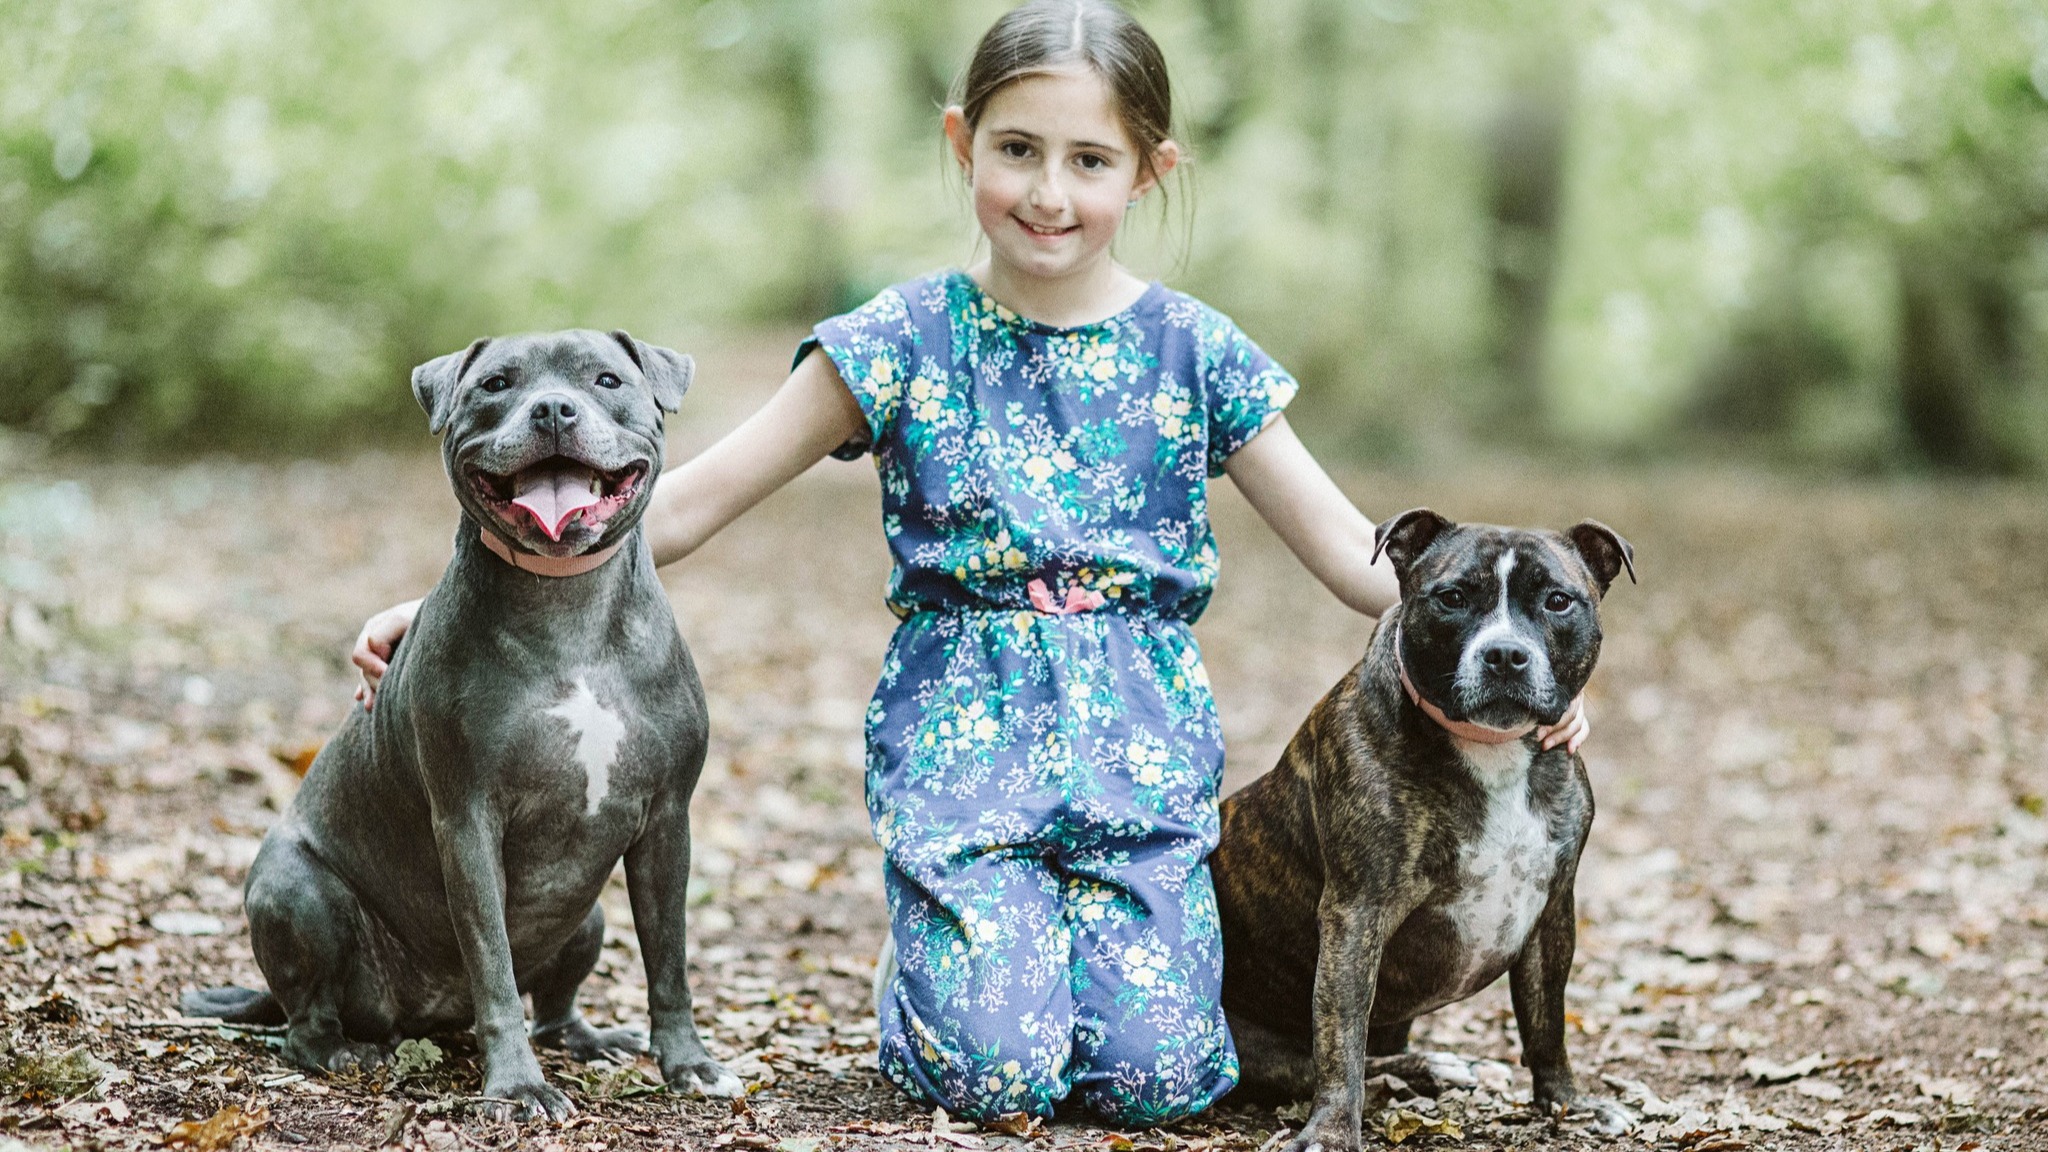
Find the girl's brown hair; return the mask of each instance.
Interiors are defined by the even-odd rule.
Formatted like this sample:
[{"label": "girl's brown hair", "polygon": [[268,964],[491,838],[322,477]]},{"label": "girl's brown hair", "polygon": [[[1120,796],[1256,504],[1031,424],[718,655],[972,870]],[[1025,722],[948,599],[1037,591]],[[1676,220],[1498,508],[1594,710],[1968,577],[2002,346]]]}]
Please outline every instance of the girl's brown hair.
[{"label": "girl's brown hair", "polygon": [[1084,66],[1102,78],[1109,87],[1123,127],[1138,151],[1142,174],[1155,175],[1153,157],[1160,144],[1173,137],[1170,87],[1163,55],[1155,41],[1125,10],[1107,0],[1031,0],[1003,15],[980,40],[955,94],[969,131],[975,130],[991,97],[1018,79],[1076,65]]}]

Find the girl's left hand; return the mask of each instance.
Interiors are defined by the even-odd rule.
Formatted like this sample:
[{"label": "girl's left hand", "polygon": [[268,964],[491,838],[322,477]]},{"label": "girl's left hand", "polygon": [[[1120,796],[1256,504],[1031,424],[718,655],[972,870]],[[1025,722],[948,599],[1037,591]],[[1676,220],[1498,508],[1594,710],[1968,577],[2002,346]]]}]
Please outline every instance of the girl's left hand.
[{"label": "girl's left hand", "polygon": [[1539,726],[1535,733],[1541,741],[1541,749],[1545,751],[1564,743],[1568,753],[1576,754],[1590,733],[1590,727],[1582,695],[1574,698],[1564,716],[1554,725]]}]

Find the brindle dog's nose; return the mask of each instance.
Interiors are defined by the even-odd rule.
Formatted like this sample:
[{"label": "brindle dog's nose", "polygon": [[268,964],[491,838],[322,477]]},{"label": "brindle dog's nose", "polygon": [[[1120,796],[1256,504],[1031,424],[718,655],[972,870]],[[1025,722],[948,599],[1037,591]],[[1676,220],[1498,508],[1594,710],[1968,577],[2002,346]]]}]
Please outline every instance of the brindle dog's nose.
[{"label": "brindle dog's nose", "polygon": [[530,410],[530,419],[536,428],[559,435],[573,428],[578,418],[577,409],[573,398],[562,394],[550,394],[537,399]]},{"label": "brindle dog's nose", "polygon": [[1531,659],[1531,654],[1527,648],[1517,643],[1499,642],[1490,645],[1482,651],[1482,659],[1489,671],[1498,675],[1517,677],[1525,674]]}]

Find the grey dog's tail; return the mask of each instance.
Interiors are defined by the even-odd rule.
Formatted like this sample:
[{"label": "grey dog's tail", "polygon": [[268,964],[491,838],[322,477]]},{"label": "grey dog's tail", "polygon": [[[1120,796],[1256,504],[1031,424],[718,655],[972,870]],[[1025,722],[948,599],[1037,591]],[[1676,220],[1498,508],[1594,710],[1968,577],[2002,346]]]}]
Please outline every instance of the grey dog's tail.
[{"label": "grey dog's tail", "polygon": [[232,986],[191,990],[182,997],[181,1008],[187,1016],[219,1018],[228,1023],[262,1025],[281,1025],[286,1023],[286,1015],[280,1003],[268,992]]}]

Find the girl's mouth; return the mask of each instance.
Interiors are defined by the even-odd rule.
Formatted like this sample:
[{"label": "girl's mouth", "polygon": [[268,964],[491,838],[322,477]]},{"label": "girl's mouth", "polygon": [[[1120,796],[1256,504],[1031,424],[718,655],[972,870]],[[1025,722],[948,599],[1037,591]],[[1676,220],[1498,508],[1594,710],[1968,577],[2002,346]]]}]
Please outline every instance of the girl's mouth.
[{"label": "girl's mouth", "polygon": [[1013,217],[1022,228],[1033,236],[1048,239],[1062,237],[1078,229],[1078,225],[1059,227],[1053,227],[1041,226],[1022,219]]},{"label": "girl's mouth", "polygon": [[474,469],[470,474],[476,492],[499,518],[514,526],[529,517],[551,541],[559,541],[564,529],[575,520],[597,529],[632,499],[645,475],[647,466],[637,463],[613,472],[603,472],[578,461],[557,455],[514,473],[501,475]]}]

